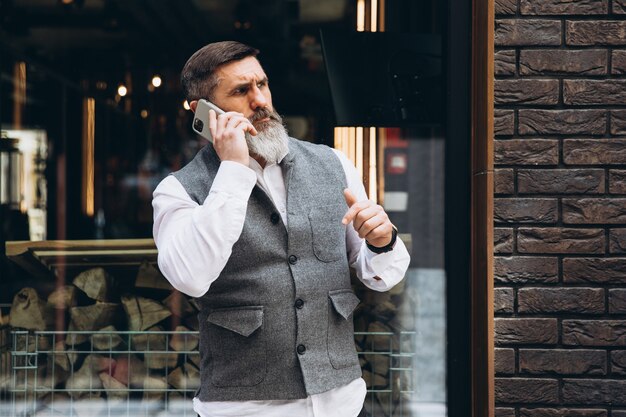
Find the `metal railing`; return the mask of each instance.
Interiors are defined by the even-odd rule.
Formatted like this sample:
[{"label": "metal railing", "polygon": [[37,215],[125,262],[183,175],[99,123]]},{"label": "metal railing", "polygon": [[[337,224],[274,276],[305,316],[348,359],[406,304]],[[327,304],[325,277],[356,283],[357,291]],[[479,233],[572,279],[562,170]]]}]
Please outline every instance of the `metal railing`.
[{"label": "metal railing", "polygon": [[[78,331],[12,331],[11,335],[9,380],[6,390],[10,397],[4,409],[0,406],[0,416],[88,416],[92,417],[101,416],[196,416],[191,405],[199,382],[198,366],[199,356],[197,348],[198,333],[194,331],[177,332],[171,331],[100,331],[96,332]],[[411,415],[408,405],[412,394],[414,344],[415,332],[356,332],[355,336],[368,392],[365,407],[371,417],[403,417]]]}]

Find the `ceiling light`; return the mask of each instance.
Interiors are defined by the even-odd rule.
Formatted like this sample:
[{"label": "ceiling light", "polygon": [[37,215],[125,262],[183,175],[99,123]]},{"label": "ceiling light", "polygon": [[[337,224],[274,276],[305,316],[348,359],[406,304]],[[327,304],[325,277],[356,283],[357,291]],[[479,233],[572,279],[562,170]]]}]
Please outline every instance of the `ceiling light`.
[{"label": "ceiling light", "polygon": [[184,100],[183,104],[183,108],[186,110],[190,110],[190,108],[189,104],[187,100]]},{"label": "ceiling light", "polygon": [[162,82],[162,80],[160,76],[158,75],[153,76],[153,77],[151,82],[153,86],[157,88],[161,86]]},{"label": "ceiling light", "polygon": [[126,96],[126,95],[128,91],[126,87],[122,84],[120,84],[117,91],[119,96],[123,97]]},{"label": "ceiling light", "polygon": [[140,115],[143,119],[147,118],[149,114],[148,110],[144,109],[142,109],[140,113]]}]

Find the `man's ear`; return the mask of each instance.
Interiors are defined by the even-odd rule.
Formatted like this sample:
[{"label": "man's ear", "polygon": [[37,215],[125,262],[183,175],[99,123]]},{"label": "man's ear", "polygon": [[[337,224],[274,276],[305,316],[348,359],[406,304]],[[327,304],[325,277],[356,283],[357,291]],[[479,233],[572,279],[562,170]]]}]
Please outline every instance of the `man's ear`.
[{"label": "man's ear", "polygon": [[194,100],[190,102],[189,105],[192,111],[195,113],[198,101],[196,100]]}]

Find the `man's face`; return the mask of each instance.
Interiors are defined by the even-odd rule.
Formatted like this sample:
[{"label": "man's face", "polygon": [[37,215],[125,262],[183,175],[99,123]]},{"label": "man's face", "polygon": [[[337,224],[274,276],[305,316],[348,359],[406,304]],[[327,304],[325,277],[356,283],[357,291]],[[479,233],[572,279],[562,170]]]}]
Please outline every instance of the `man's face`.
[{"label": "man's face", "polygon": [[[245,117],[250,118],[259,110],[263,108],[270,111],[273,110],[271,94],[268,83],[268,79],[259,62],[255,57],[248,57],[241,60],[230,62],[218,68],[216,74],[219,80],[213,94],[214,103],[219,107],[226,111],[234,111],[242,113]],[[260,123],[267,122],[269,118],[264,118],[258,121]]]}]

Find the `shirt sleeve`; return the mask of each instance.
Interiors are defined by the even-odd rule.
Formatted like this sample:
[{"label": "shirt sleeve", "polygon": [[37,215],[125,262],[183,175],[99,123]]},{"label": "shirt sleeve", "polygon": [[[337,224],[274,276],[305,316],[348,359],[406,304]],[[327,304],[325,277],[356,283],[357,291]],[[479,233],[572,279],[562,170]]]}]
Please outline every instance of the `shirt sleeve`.
[{"label": "shirt sleeve", "polygon": [[[392,288],[403,279],[410,262],[410,256],[405,245],[399,236],[392,251],[380,254],[376,254],[368,249],[365,240],[359,237],[351,222],[346,228],[346,241],[349,264],[355,269],[357,277],[369,288],[378,291],[386,291]],[[348,187],[359,201],[368,199],[365,189],[357,170],[347,157],[340,151],[333,149],[340,160],[346,176]]]},{"label": "shirt sleeve", "polygon": [[236,162],[222,161],[208,195],[201,205],[192,200],[180,182],[172,175],[165,178],[155,189],[152,202],[154,213],[153,235],[158,251],[158,264],[161,271],[175,289],[193,297],[198,297],[206,293],[213,281],[217,279],[230,257],[234,243],[239,239],[243,228],[249,198],[256,182],[256,175],[253,170]]}]

